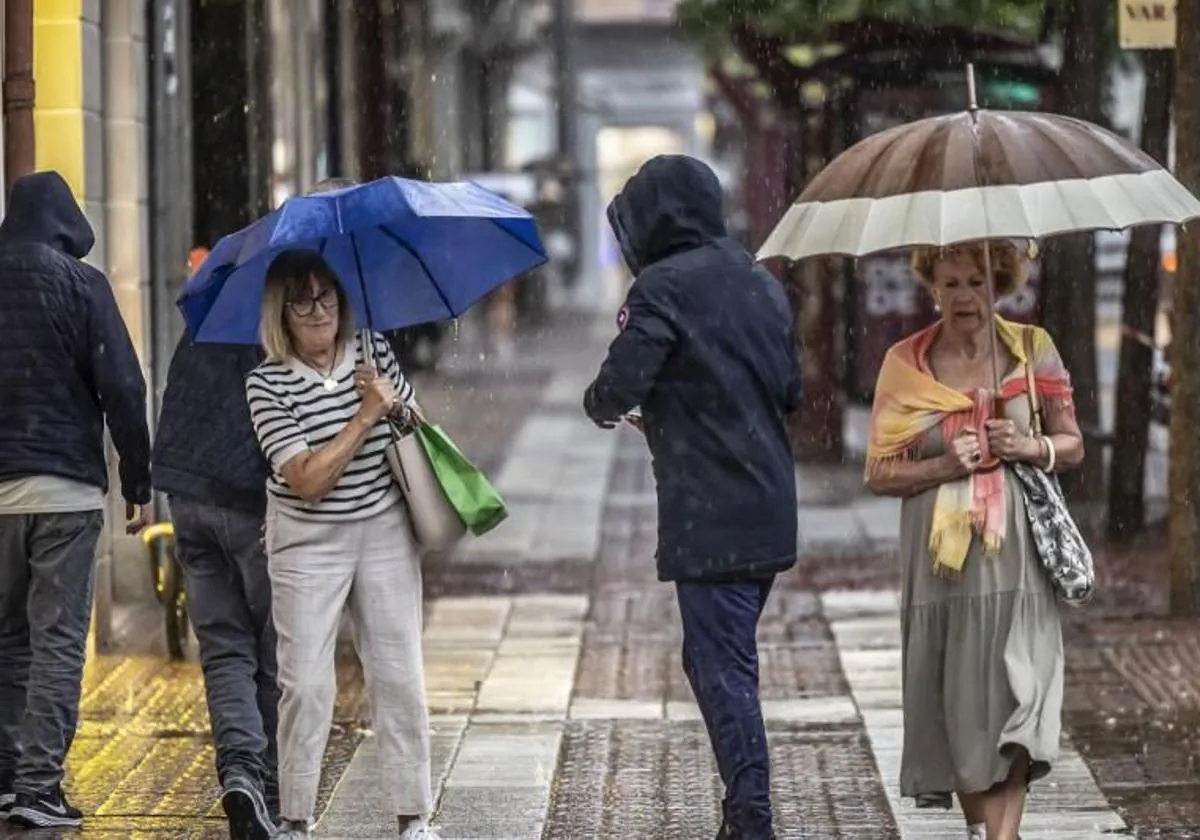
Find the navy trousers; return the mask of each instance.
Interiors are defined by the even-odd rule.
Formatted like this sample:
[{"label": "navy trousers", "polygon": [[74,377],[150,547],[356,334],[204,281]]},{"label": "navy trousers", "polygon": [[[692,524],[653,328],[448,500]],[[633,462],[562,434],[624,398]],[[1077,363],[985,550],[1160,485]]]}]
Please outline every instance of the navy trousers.
[{"label": "navy trousers", "polygon": [[759,668],[756,635],[758,623],[773,584],[773,577],[735,582],[709,583],[683,582],[676,584],[684,635],[682,663],[705,722],[726,793],[725,814],[727,825],[738,840],[769,840],[773,837],[768,746],[759,697]]},{"label": "navy trousers", "polygon": [[177,556],[185,574],[189,613],[197,637],[214,742],[218,781],[224,786],[236,775],[260,787],[272,816],[278,813],[277,725],[280,690],[277,684],[276,635],[271,613],[271,590],[266,557],[260,543],[262,517],[173,496],[169,502],[175,527]]}]

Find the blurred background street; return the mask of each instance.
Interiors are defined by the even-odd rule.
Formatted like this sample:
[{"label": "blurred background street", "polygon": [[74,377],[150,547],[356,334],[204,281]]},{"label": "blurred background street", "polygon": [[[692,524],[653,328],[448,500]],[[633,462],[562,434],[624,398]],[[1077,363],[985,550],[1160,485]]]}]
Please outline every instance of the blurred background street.
[{"label": "blurred background street", "polygon": [[[655,499],[645,442],[630,427],[601,433],[581,413],[581,397],[611,338],[629,280],[605,221],[604,206],[648,156],[675,151],[706,159],[722,179],[731,231],[754,250],[820,166],[861,138],[903,122],[965,106],[964,63],[977,65],[984,107],[1059,111],[1096,121],[1170,161],[1172,48],[1121,16],[1172,22],[1173,4],[1070,0],[939,3],[647,0],[3,0],[5,184],[36,168],[62,172],[98,233],[91,260],[110,276],[157,406],[182,322],[173,304],[193,265],[219,239],[328,177],[474,179],[534,213],[552,260],[457,321],[390,335],[428,411],[490,476],[511,507],[511,519],[492,534],[425,561],[427,680],[434,727],[439,825],[446,838],[693,840],[714,835],[720,822],[719,781],[679,660],[679,629],[671,588],[654,581]],[[1026,838],[1200,838],[1200,612],[1172,603],[1168,534],[1169,415],[1156,410],[1180,257],[1174,230],[1072,236],[1044,246],[1031,284],[1003,306],[1008,316],[1048,326],[1074,375],[1091,470],[1068,488],[1097,555],[1099,603],[1065,615],[1068,660],[1064,759],[1031,796]],[[805,371],[806,407],[793,421],[800,495],[800,565],[780,581],[761,626],[763,685],[780,838],[961,838],[961,816],[917,811],[899,796],[898,503],[868,496],[861,483],[871,391],[886,347],[936,317],[904,254],[770,266],[790,291]],[[224,838],[196,646],[176,608],[171,561],[120,532],[124,505],[114,494],[97,560],[99,573],[80,732],[69,759],[68,790],[87,818],[81,837]],[[359,669],[348,640],[339,667],[341,686],[321,794],[319,837],[387,837],[395,827],[372,780],[374,748]]]}]

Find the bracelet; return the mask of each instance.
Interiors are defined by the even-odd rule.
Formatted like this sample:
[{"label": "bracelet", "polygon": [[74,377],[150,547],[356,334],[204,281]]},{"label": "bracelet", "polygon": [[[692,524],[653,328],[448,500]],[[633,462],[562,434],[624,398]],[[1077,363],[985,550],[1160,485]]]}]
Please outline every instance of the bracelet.
[{"label": "bracelet", "polygon": [[1040,440],[1046,445],[1048,463],[1044,470],[1047,473],[1053,473],[1056,463],[1056,451],[1052,440],[1047,436],[1043,435]]},{"label": "bracelet", "polygon": [[390,408],[386,416],[390,419],[402,425],[407,424],[410,418],[408,406],[401,400],[397,397]]}]

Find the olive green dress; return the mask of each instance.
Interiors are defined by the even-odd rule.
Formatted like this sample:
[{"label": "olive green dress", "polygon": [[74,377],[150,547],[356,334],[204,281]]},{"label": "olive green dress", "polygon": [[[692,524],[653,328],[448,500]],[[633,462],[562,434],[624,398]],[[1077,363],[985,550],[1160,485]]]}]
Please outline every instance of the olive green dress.
[{"label": "olive green dress", "polygon": [[[1025,748],[1033,761],[1030,782],[1047,774],[1059,751],[1063,694],[1063,648],[1058,606],[1052,586],[1039,564],[1028,526],[1019,482],[1010,469],[1006,469],[1006,534],[998,556],[984,557],[976,535],[960,575],[951,578],[935,575],[928,546],[937,487],[904,501],[901,514],[903,719],[904,733],[900,793],[915,798],[918,807],[952,807],[952,792],[982,792],[1009,777],[1012,745]],[[1007,402],[1007,414],[1023,431],[1029,428],[1030,410],[1025,393]],[[920,457],[929,458],[945,452],[937,427],[922,440]]]}]

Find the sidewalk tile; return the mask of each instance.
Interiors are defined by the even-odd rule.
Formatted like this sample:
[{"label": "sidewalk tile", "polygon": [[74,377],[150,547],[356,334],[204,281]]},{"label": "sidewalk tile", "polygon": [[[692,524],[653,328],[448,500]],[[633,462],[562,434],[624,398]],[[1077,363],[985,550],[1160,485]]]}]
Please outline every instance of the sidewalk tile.
[{"label": "sidewalk tile", "polygon": [[[373,736],[364,740],[339,782],[329,805],[317,825],[317,836],[322,837],[329,835],[350,838],[380,838],[396,836],[396,814],[390,812],[379,776],[377,742]],[[437,726],[432,729],[431,738],[434,790],[435,797],[450,770],[452,760],[466,730],[465,720],[459,719],[457,723],[448,718],[438,718]]]},{"label": "sidewalk tile", "polygon": [[667,712],[662,701],[602,699],[597,698],[576,698],[571,704],[569,717],[573,720],[601,720],[610,719],[633,720],[662,720]]},{"label": "sidewalk tile", "polygon": [[435,600],[426,607],[426,624],[423,639],[427,647],[445,643],[467,643],[471,646],[495,643],[501,639],[512,607],[511,599],[502,597],[481,597],[477,598],[443,598]]},{"label": "sidewalk tile", "polygon": [[465,733],[453,768],[446,782],[447,792],[456,788],[548,789],[553,779],[561,735],[561,723],[523,726],[471,725]]},{"label": "sidewalk tile", "polygon": [[889,619],[898,614],[899,606],[899,594],[892,590],[844,590],[821,593],[821,601],[824,615],[832,622],[839,622],[849,618],[865,618],[872,617]]},{"label": "sidewalk tile", "polygon": [[763,717],[768,721],[776,721],[794,723],[825,724],[858,723],[858,713],[854,703],[848,696],[830,696],[784,700],[766,700],[762,702]]},{"label": "sidewalk tile", "polygon": [[801,508],[798,517],[799,538],[804,546],[833,544],[862,544],[866,538],[860,519],[852,509],[844,507],[830,507],[828,508]]},{"label": "sidewalk tile", "polygon": [[491,672],[485,680],[479,695],[478,707],[481,712],[554,712],[565,716],[569,706],[578,653],[574,651],[568,656],[520,656],[498,657]]},{"label": "sidewalk tile", "polygon": [[426,686],[427,692],[452,691],[475,691],[477,683],[483,680],[491,669],[496,655],[494,649],[480,649],[460,647],[453,648],[436,647],[426,650],[424,657]]}]

